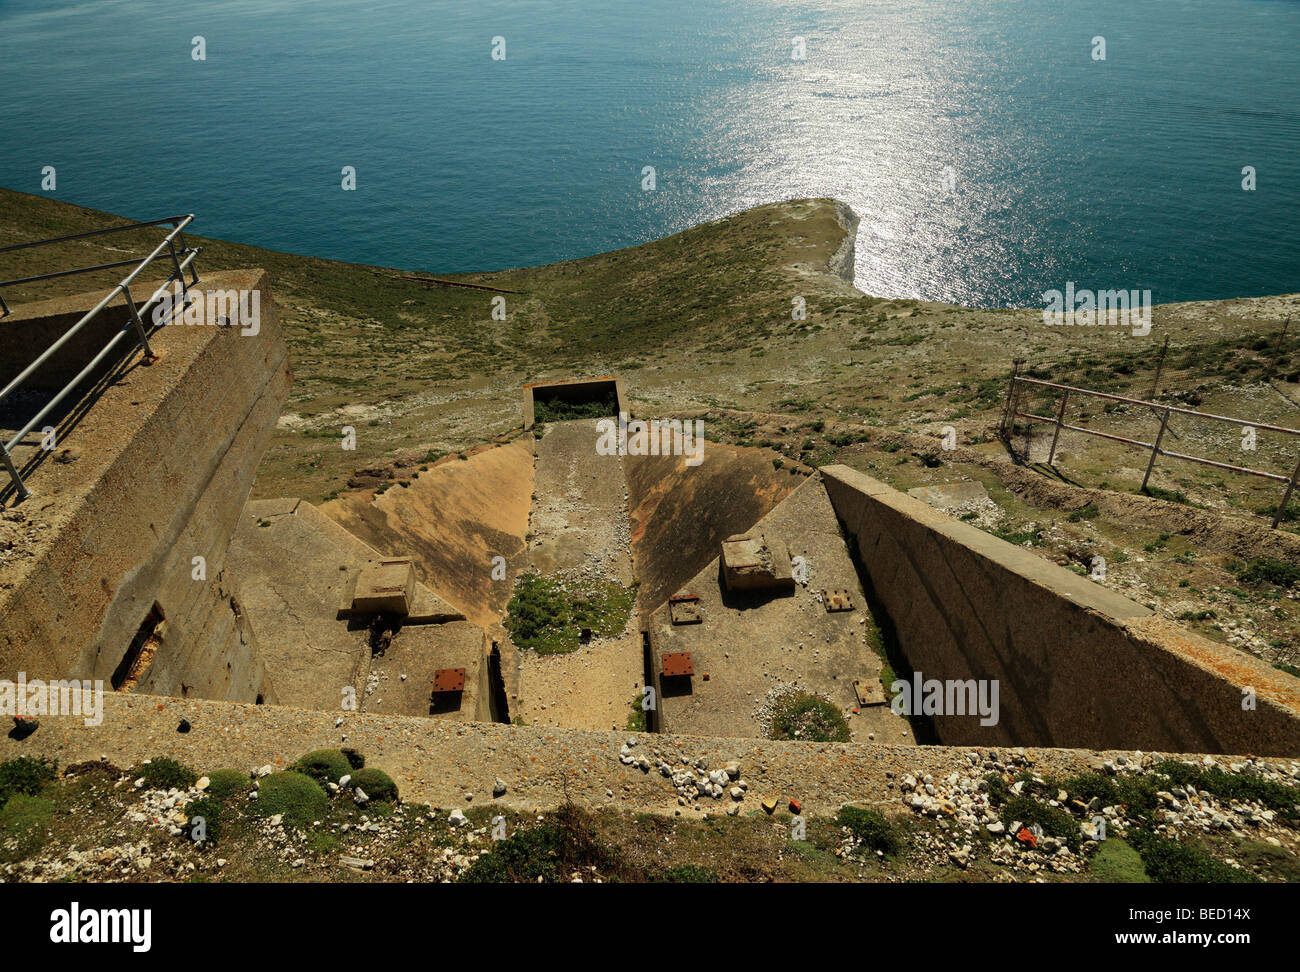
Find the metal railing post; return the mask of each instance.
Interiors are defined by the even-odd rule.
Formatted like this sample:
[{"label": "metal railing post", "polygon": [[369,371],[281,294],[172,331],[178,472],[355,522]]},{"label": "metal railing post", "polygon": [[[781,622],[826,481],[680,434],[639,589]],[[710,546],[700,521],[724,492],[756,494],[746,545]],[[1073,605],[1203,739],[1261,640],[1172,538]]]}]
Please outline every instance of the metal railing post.
[{"label": "metal railing post", "polygon": [[1160,447],[1164,433],[1165,433],[1170,415],[1170,409],[1166,408],[1162,415],[1160,430],[1153,444],[1151,456],[1141,486],[1141,491],[1146,492],[1149,479],[1157,457],[1160,453]]},{"label": "metal railing post", "polygon": [[1300,482],[1300,461],[1298,461],[1294,471],[1287,485],[1286,489],[1272,520],[1271,528],[1277,528],[1282,518],[1291,496],[1298,482]]},{"label": "metal railing post", "polygon": [[169,241],[170,253],[173,263],[175,276],[182,288],[182,294],[183,300],[188,306],[188,286],[185,281],[183,271],[180,264],[180,260],[176,250],[175,239],[173,238]]},{"label": "metal railing post", "polygon": [[128,286],[122,287],[140,343],[146,357],[153,358],[153,353],[149,345],[145,329]]},{"label": "metal railing post", "polygon": [[19,499],[26,499],[31,495],[14,464],[10,455],[3,443],[0,443],[0,457],[12,480],[16,488]]},{"label": "metal railing post", "polygon": [[1048,464],[1049,466],[1053,465],[1054,457],[1058,442],[1062,426],[1067,401],[1069,396],[1069,391],[1063,392],[1057,416],[1054,433],[1049,453]]}]

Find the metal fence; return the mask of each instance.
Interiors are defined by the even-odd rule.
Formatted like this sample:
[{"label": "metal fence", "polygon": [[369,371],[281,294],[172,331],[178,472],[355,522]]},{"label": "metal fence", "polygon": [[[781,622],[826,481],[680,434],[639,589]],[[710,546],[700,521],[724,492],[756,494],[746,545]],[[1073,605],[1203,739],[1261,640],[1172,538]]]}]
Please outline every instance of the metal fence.
[{"label": "metal fence", "polygon": [[[4,288],[69,276],[129,266],[134,267],[107,295],[25,368],[0,391],[0,405],[80,331],[120,295],[124,297],[131,318],[78,374],[69,381],[7,442],[0,442],[0,460],[8,472],[20,498],[24,499],[31,495],[12,459],[12,452],[24,438],[56,409],[63,399],[100,365],[127,336],[134,334],[145,357],[153,359],[144,320],[155,302],[161,299],[174,282],[180,281],[183,296],[188,302],[188,287],[200,282],[194,262],[201,249],[187,246],[183,231],[194,219],[193,213],[4,247],[0,253],[46,246],[156,226],[172,226],[162,241],[145,257],[68,269],[0,282],[0,322],[11,312],[3,297]],[[171,265],[169,277],[143,304],[137,306],[130,288],[142,272],[165,252]],[[192,279],[188,285],[184,279],[187,269]]]},{"label": "metal fence", "polygon": [[[1179,415],[1293,436],[1300,442],[1300,430],[1209,413],[1025,377],[1020,374],[1021,362],[1017,361],[1009,383],[1001,426],[1002,438],[1010,444],[1016,419],[1051,424],[1054,428],[1047,464],[1053,463],[1062,429],[1120,442],[1151,450],[1141,487],[1145,492],[1157,458],[1163,456],[1262,478],[1287,484],[1270,525],[1276,528],[1300,480],[1300,458],[1291,476],[1287,476],[1168,450],[1161,447],[1172,415]],[[1153,442],[1148,442],[1067,423],[1064,419],[1067,403],[1072,395],[1096,398],[1138,406],[1152,410],[1153,415],[1159,415],[1159,427]],[[1030,387],[1046,388],[1061,393],[1055,416],[1036,415],[1022,411],[1021,404],[1025,390]]]}]

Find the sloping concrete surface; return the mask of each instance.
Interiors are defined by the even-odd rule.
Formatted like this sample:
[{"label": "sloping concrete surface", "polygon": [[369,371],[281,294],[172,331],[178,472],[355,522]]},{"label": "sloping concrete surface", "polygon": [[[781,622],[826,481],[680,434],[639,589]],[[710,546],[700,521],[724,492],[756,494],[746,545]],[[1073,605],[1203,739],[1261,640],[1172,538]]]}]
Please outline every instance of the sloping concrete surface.
[{"label": "sloping concrete surface", "polygon": [[[406,488],[394,487],[371,499],[366,494],[351,494],[321,505],[322,512],[377,549],[391,552],[404,551],[414,558],[420,579],[454,605],[467,619],[487,627],[502,620],[516,574],[521,569],[533,482],[533,456],[529,440],[524,439],[479,452],[463,460],[450,456],[419,475]],[[505,557],[506,576],[493,578],[493,557]]]},{"label": "sloping concrete surface", "polygon": [[640,587],[638,593],[638,609],[644,616],[659,606],[717,556],[718,544],[728,536],[745,532],[799,486],[805,478],[772,466],[775,454],[769,450],[732,446],[705,440],[700,465],[687,466],[682,456],[627,456],[625,462],[632,517],[632,552]]}]

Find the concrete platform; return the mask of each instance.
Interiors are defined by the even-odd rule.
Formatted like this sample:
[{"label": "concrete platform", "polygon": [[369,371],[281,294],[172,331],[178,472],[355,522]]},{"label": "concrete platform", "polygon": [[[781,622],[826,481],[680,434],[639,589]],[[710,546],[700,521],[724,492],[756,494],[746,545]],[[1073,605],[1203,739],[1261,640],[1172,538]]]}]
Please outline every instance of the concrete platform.
[{"label": "concrete platform", "polygon": [[[305,501],[294,499],[249,501],[240,516],[230,551],[230,565],[237,581],[236,595],[263,649],[263,658],[284,705],[339,711],[347,686],[361,699],[370,667],[369,618],[339,619],[340,603],[348,599],[363,564],[381,559],[381,555]],[[444,619],[462,618],[457,611],[425,586],[416,584],[415,602]]]},{"label": "concrete platform", "polygon": [[[369,713],[420,716],[435,716],[463,721],[492,721],[489,698],[487,654],[489,647],[483,629],[467,621],[455,621],[441,624],[402,626],[386,650],[371,659],[361,711]],[[434,674],[438,669],[465,669],[464,687],[460,692],[434,692]]]},{"label": "concrete platform", "polygon": [[[908,722],[884,706],[860,707],[853,680],[879,684],[882,663],[866,639],[866,601],[823,483],[810,478],[751,530],[784,542],[792,556],[801,557],[807,571],[806,584],[797,584],[792,592],[728,592],[721,586],[718,557],[681,589],[698,596],[699,623],[673,624],[669,604],[656,609],[649,621],[661,732],[763,737],[758,710],[775,686],[796,682],[800,689],[827,697],[847,716],[854,741],[865,741],[872,732],[880,742],[909,744],[915,741]],[[663,654],[690,651],[695,674],[688,679],[661,677]],[[856,609],[828,613],[822,590],[848,590]]]}]

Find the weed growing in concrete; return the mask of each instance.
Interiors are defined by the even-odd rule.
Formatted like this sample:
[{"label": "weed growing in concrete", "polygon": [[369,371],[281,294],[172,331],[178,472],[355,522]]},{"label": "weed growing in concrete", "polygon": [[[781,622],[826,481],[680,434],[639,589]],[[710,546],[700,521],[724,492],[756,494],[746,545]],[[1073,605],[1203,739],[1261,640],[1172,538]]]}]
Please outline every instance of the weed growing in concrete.
[{"label": "weed growing in concrete", "polygon": [[508,607],[504,625],[517,646],[532,649],[541,654],[553,654],[574,651],[580,646],[582,629],[587,629],[596,637],[614,637],[623,632],[635,598],[635,588],[624,588],[609,581],[592,581],[577,589],[557,579],[530,572],[520,576]]},{"label": "weed growing in concrete", "polygon": [[822,742],[847,742],[851,737],[851,731],[843,715],[834,704],[825,699],[807,692],[797,692],[780,698],[774,705],[771,727],[771,738],[779,740],[792,740]]}]

